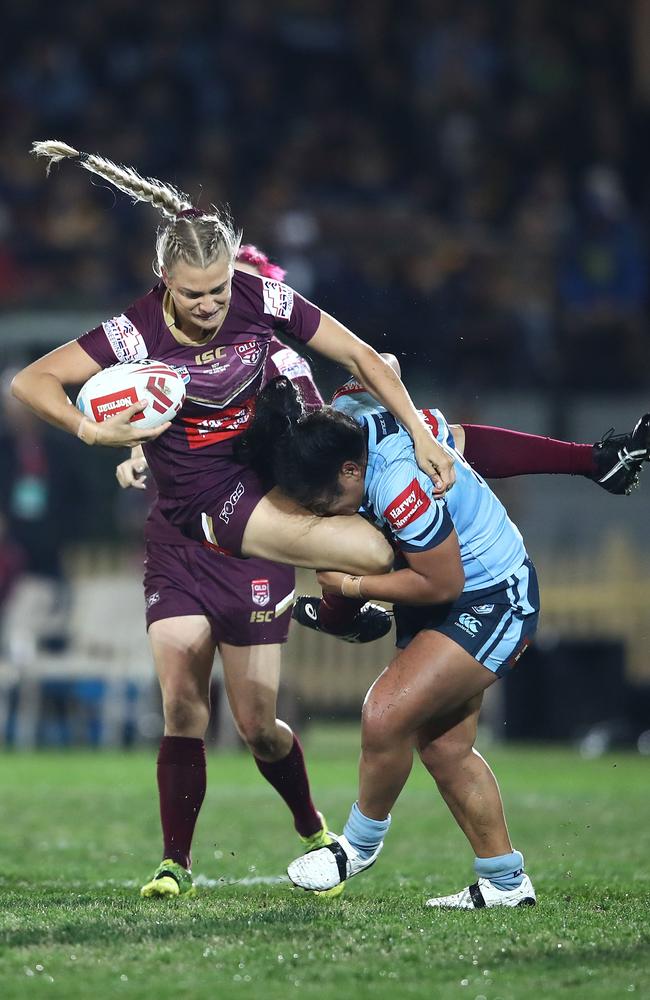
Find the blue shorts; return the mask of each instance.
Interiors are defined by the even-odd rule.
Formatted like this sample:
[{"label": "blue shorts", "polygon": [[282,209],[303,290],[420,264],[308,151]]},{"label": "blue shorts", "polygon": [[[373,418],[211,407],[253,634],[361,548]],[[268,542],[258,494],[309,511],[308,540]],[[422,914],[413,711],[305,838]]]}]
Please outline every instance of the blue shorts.
[{"label": "blue shorts", "polygon": [[514,666],[529,644],[537,629],[540,603],[536,571],[531,561],[527,558],[520,568],[505,580],[488,588],[463,592],[453,604],[430,606],[394,605],[398,649],[405,648],[421,630],[434,630],[448,636],[488,669],[500,676]]}]

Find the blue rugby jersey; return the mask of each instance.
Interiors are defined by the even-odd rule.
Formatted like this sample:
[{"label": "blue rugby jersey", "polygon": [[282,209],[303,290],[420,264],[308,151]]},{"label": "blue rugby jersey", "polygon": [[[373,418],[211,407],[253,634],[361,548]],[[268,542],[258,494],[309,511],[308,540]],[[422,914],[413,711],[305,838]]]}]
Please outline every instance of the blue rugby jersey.
[{"label": "blue rugby jersey", "polygon": [[456,483],[444,499],[434,498],[432,481],[417,467],[411,438],[394,417],[356,383],[352,380],[336,393],[332,404],[334,408],[346,413],[366,428],[368,437],[368,465],[366,470],[364,508],[379,527],[387,525],[402,552],[416,552],[431,549],[441,543],[455,527],[458,536],[465,579],[464,591],[481,589],[504,580],[519,568],[527,556],[520,532],[508,516],[504,507],[485,482],[454,448],[453,438],[444,415],[436,409],[422,411],[433,435],[440,444],[453,452],[455,459]]}]

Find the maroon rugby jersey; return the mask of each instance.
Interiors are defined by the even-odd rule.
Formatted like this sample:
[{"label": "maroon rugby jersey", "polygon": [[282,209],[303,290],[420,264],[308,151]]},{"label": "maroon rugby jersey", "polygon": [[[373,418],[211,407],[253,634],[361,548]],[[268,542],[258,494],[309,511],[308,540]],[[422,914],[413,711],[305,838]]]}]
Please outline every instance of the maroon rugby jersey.
[{"label": "maroon rugby jersey", "polygon": [[[316,385],[308,362],[295,351],[284,344],[274,336],[270,339],[263,379],[263,384],[280,375],[290,378],[299,388],[307,410],[311,411],[322,407],[324,402]],[[149,541],[174,545],[187,545],[191,546],[199,544],[186,536],[166,519],[161,510],[156,496],[146,519],[144,532],[145,538]]]},{"label": "maroon rugby jersey", "polygon": [[263,383],[267,358],[274,331],[278,331],[306,344],[317,330],[321,315],[319,309],[281,282],[235,270],[232,281],[232,297],[225,320],[218,332],[200,344],[190,343],[175,326],[172,299],[162,282],[119,315],[79,337],[78,343],[102,367],[150,358],[167,363],[181,372],[188,389],[183,406],[167,431],[144,447],[147,461],[161,497],[182,501],[196,495],[197,489],[205,490],[221,480],[225,466],[230,466],[233,440],[250,422],[254,408],[254,397]]}]

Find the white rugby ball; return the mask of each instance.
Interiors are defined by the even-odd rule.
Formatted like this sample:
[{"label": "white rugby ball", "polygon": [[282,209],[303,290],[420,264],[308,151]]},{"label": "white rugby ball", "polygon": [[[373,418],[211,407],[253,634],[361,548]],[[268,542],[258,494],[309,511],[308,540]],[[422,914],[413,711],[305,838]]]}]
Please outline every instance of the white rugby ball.
[{"label": "white rugby ball", "polygon": [[181,372],[162,362],[148,359],[143,361],[120,364],[104,369],[93,376],[82,386],[76,401],[77,408],[87,417],[97,423],[105,421],[137,402],[144,401],[148,404],[143,411],[132,417],[131,422],[135,422],[143,429],[155,428],[174,418],[183,404],[186,393],[185,385]]}]

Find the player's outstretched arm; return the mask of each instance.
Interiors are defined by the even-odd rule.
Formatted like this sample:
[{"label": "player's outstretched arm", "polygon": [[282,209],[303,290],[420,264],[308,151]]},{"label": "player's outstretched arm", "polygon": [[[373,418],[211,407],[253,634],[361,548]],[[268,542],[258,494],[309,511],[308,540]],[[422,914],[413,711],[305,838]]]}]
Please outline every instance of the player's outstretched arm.
[{"label": "player's outstretched arm", "polygon": [[378,399],[404,426],[412,438],[417,462],[420,468],[433,482],[436,495],[442,494],[454,484],[453,456],[440,446],[431,434],[421,414],[415,407],[407,391],[393,367],[372,348],[328,314],[323,313],[318,328],[308,345],[318,352],[342,365]]}]

